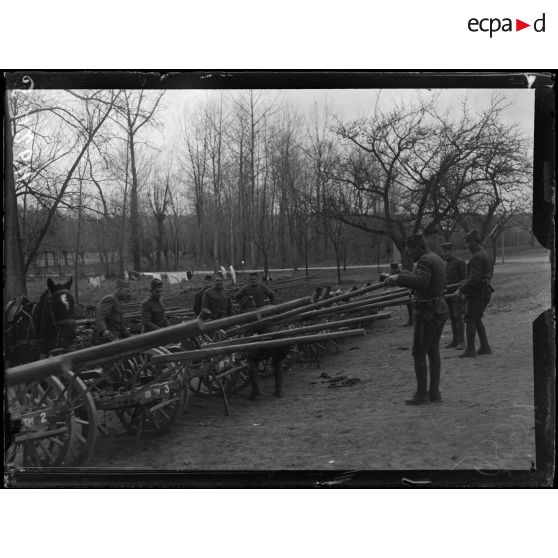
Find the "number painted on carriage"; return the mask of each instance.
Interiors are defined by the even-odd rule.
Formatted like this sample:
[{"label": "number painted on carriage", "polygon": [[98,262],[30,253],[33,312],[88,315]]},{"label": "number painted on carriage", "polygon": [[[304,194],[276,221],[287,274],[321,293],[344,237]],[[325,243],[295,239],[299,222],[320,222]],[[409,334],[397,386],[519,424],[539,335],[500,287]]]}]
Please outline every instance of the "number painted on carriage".
[{"label": "number painted on carriage", "polygon": [[34,422],[34,417],[23,417],[22,420],[23,426],[27,428],[33,426]]},{"label": "number painted on carriage", "polygon": [[150,390],[146,390],[142,392],[140,396],[143,401],[149,400],[155,397],[164,397],[168,396],[171,392],[171,382],[166,383],[157,385],[158,386],[153,386]]},{"label": "number painted on carriage", "polygon": [[24,428],[29,428],[41,426],[49,424],[49,416],[48,412],[44,411],[37,411],[33,413],[21,418],[21,423]]}]

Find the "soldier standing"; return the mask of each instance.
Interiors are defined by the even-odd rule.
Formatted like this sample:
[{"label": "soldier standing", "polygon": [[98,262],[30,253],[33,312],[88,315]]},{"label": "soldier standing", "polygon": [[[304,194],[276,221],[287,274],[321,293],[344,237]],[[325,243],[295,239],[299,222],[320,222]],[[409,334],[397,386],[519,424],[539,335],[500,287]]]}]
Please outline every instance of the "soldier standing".
[{"label": "soldier standing", "polygon": [[165,316],[165,308],[162,302],[163,283],[160,279],[154,278],[151,282],[151,295],[141,303],[141,315],[143,327],[142,332],[143,333],[160,329],[167,326],[168,322]]},{"label": "soldier standing", "polygon": [[[430,402],[441,402],[442,398],[439,389],[441,369],[441,361],[439,347],[439,341],[448,313],[447,306],[444,298],[445,278],[445,263],[440,257],[427,249],[426,239],[423,234],[419,233],[409,236],[406,240],[408,254],[416,263],[416,268],[414,272],[403,270],[398,274],[389,276],[386,280],[386,286],[396,285],[413,289],[416,297],[414,305],[414,334],[412,351],[417,385],[417,389],[413,397],[404,403],[412,405]],[[430,366],[430,384],[428,388],[428,369],[426,360],[427,354]]]},{"label": "soldier standing", "polygon": [[[482,318],[485,309],[490,300],[493,289],[490,284],[493,270],[493,266],[483,246],[477,229],[472,229],[464,238],[472,256],[467,265],[467,277],[465,282],[456,292],[456,294],[465,296],[466,349],[459,357],[476,357],[476,355],[486,355],[492,352],[490,348]],[[475,352],[475,337],[478,333],[480,344],[479,350]]]},{"label": "soldier standing", "polygon": [[95,342],[99,343],[106,342],[121,338],[129,337],[131,334],[128,328],[124,327],[122,303],[131,301],[131,289],[129,281],[118,279],[116,282],[116,288],[113,293],[105,296],[99,303],[97,307],[95,323],[96,329],[96,337]]},{"label": "soldier standing", "polygon": [[212,276],[207,274],[204,278],[204,283],[202,288],[198,291],[196,293],[194,297],[193,310],[196,316],[200,314],[202,307],[202,298],[205,291],[212,287]]},{"label": "soldier standing", "polygon": [[256,308],[264,307],[266,296],[269,300],[270,304],[274,304],[275,300],[275,293],[259,280],[258,274],[255,272],[250,273],[250,283],[239,290],[235,297],[242,305],[243,298],[252,297],[256,307]]},{"label": "soldier standing", "polygon": [[[464,337],[465,331],[465,325],[463,319],[464,309],[464,305],[460,296],[448,298],[447,302],[452,331],[452,341],[445,348],[456,348],[461,350],[465,349],[465,341]],[[467,275],[466,264],[465,260],[457,257],[453,252],[453,247],[452,243],[444,243],[440,245],[442,253],[442,257],[446,262],[446,285],[452,285],[463,282]]]},{"label": "soldier standing", "polygon": [[[260,382],[258,372],[260,362],[270,358],[273,370],[275,386],[274,393],[274,397],[283,397],[283,361],[288,355],[290,350],[290,346],[284,346],[271,349],[263,349],[256,351],[248,352],[249,375],[251,387],[251,392],[248,399],[254,400],[258,398],[261,394]],[[259,328],[256,333],[267,333],[273,330],[269,326],[265,328]]]},{"label": "soldier standing", "polygon": [[233,315],[231,298],[228,293],[224,288],[224,278],[222,273],[216,272],[214,276],[214,287],[206,290],[203,294],[200,315],[201,319],[218,319]]}]

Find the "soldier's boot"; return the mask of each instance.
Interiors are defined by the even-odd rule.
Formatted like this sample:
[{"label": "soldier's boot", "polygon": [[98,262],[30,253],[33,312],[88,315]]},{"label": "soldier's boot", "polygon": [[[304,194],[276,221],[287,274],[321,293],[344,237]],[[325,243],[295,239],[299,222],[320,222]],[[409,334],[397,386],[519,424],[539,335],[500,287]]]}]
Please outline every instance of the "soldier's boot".
[{"label": "soldier's boot", "polygon": [[281,362],[273,365],[274,376],[275,380],[275,384],[274,397],[283,397],[284,393],[283,388],[283,372]]},{"label": "soldier's boot", "polygon": [[445,348],[452,348],[457,347],[457,325],[456,321],[452,319],[451,321],[452,337],[452,341],[448,344],[447,344]]},{"label": "soldier's boot", "polygon": [[462,319],[458,319],[460,320],[456,320],[457,339],[457,343],[456,348],[459,350],[464,350],[466,346],[465,343],[465,325]]},{"label": "soldier's boot", "polygon": [[254,363],[250,363],[249,368],[249,376],[251,387],[251,392],[249,396],[249,400],[254,400],[258,398],[261,394],[260,380],[258,373],[258,367]]},{"label": "soldier's boot", "polygon": [[475,343],[475,339],[476,329],[474,322],[466,322],[466,335],[467,345],[464,351],[458,356],[461,358],[469,357],[474,358],[476,357]]},{"label": "soldier's boot", "polygon": [[428,373],[425,358],[415,357],[414,364],[417,385],[417,389],[413,397],[410,399],[405,400],[405,404],[410,405],[415,405],[429,403],[430,399],[427,389],[427,377]]},{"label": "soldier's boot", "polygon": [[439,390],[440,378],[441,371],[439,366],[430,366],[430,376],[429,397],[431,402],[435,402],[437,403],[442,402],[442,397]]},{"label": "soldier's boot", "polygon": [[489,345],[484,325],[481,319],[478,319],[476,323],[476,331],[478,334],[480,342],[480,346],[477,352],[478,355],[487,355],[493,353]]}]

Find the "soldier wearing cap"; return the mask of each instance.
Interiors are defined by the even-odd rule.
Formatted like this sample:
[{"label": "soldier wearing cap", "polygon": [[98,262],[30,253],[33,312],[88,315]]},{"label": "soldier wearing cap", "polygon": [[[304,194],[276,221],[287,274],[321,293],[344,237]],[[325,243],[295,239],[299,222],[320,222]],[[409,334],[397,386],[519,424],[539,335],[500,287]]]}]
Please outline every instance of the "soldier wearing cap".
[{"label": "soldier wearing cap", "polygon": [[142,333],[156,330],[167,326],[168,322],[165,316],[165,308],[162,301],[163,281],[154,277],[151,282],[151,295],[141,302]]},{"label": "soldier wearing cap", "polygon": [[214,287],[206,290],[203,294],[200,315],[201,319],[218,319],[233,315],[231,298],[224,288],[224,278],[222,273],[216,272],[214,276]]},{"label": "soldier wearing cap", "polygon": [[[417,385],[417,389],[413,397],[404,403],[412,405],[430,402],[441,402],[441,396],[439,388],[441,369],[441,362],[439,348],[439,341],[448,313],[447,306],[444,298],[445,278],[445,263],[439,256],[428,250],[425,237],[421,232],[408,237],[406,241],[408,254],[417,263],[414,273],[403,269],[399,274],[391,275],[386,279],[387,286],[396,285],[413,289],[416,298],[414,304],[414,334],[412,351]],[[427,355],[430,366],[430,384],[428,387],[428,369],[426,359]]]},{"label": "soldier wearing cap", "polygon": [[[475,357],[479,355],[486,355],[492,352],[488,342],[485,328],[482,319],[484,311],[490,300],[493,289],[490,283],[493,271],[492,263],[482,245],[478,229],[472,229],[464,238],[472,256],[467,265],[467,277],[464,284],[455,293],[465,297],[466,349],[459,357]],[[475,339],[477,333],[480,343],[479,351],[475,351]]]},{"label": "soldier wearing cap", "polygon": [[[445,348],[456,348],[462,350],[466,347],[464,338],[465,332],[465,325],[463,320],[464,308],[462,298],[453,296],[446,299],[449,312],[449,317],[451,321],[452,341]],[[440,245],[442,257],[446,262],[446,285],[454,285],[463,281],[467,275],[465,260],[457,257],[453,252],[453,244],[448,242]]]},{"label": "soldier wearing cap", "polygon": [[256,309],[265,306],[266,296],[269,300],[270,304],[274,304],[275,300],[275,293],[263,283],[259,281],[258,273],[252,272],[250,275],[250,283],[239,290],[235,297],[238,302],[243,306],[243,299],[250,297],[253,299]]},{"label": "soldier wearing cap", "polygon": [[95,342],[107,342],[116,339],[128,337],[131,335],[129,330],[124,326],[123,319],[123,312],[122,303],[131,301],[131,289],[129,281],[118,279],[116,282],[116,288],[114,292],[104,297],[97,306],[95,323],[96,329],[96,337]]},{"label": "soldier wearing cap", "polygon": [[202,307],[202,298],[205,291],[212,287],[212,282],[213,280],[211,275],[205,275],[204,280],[203,287],[197,291],[194,297],[193,310],[196,316],[200,314]]}]

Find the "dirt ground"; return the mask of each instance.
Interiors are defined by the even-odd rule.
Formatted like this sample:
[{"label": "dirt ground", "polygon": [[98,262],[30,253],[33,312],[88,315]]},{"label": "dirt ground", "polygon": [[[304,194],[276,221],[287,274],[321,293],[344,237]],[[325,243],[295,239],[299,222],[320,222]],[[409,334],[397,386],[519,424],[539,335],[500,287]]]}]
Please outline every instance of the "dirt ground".
[{"label": "dirt ground", "polygon": [[[444,403],[415,406],[405,406],[404,401],[414,390],[411,350],[412,331],[404,325],[406,309],[392,309],[392,318],[376,323],[366,336],[347,340],[340,352],[326,355],[319,368],[297,364],[285,375],[286,395],[281,400],[272,397],[273,379],[263,380],[264,397],[256,402],[248,401],[246,392],[230,396],[233,415],[226,417],[221,399],[191,398],[185,414],[180,416],[170,432],[163,435],[146,435],[138,442],[124,432],[113,415],[106,414],[110,437],[99,436],[91,466],[97,468],[113,467],[178,470],[261,469],[265,470],[300,469],[529,469],[535,460],[533,385],[532,321],[551,305],[550,284],[550,266],[547,252],[516,257],[496,267],[493,283],[496,290],[484,320],[494,354],[473,359],[459,359],[456,349],[442,349],[443,366],[441,387]],[[351,386],[330,388],[322,373],[332,376],[343,375],[361,380]],[[448,322],[444,330],[442,345],[446,344],[451,334]]]}]

